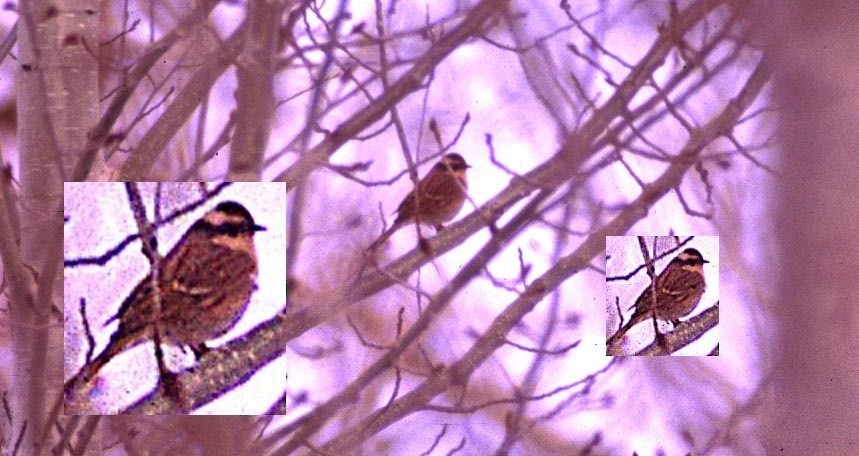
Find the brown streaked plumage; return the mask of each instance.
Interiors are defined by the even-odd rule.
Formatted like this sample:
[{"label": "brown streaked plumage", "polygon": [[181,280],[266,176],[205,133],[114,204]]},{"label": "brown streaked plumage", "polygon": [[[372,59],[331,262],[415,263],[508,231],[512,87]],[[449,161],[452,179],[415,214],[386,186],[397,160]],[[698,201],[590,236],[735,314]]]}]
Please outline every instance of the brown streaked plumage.
[{"label": "brown streaked plumage", "polygon": [[[254,233],[266,229],[256,224],[247,209],[239,203],[228,201],[219,204],[202,218],[194,223],[160,263],[158,290],[161,304],[161,326],[164,343],[190,346],[196,353],[205,350],[204,342],[221,336],[234,326],[245,311],[255,285],[257,262],[253,240]],[[151,271],[124,300],[118,312],[104,324],[119,320],[119,327],[112,335],[106,348],[65,384],[66,390],[78,383],[88,384],[113,357],[152,338],[155,313]]]},{"label": "brown streaked plumage", "polygon": [[461,155],[452,153],[444,156],[417,185],[417,197],[414,189],[402,200],[397,210],[397,217],[391,227],[382,234],[367,250],[373,250],[384,243],[392,234],[404,226],[415,222],[435,227],[437,231],[443,228],[443,223],[453,219],[463,206],[466,199],[467,185],[466,169],[470,167]]},{"label": "brown streaked plumage", "polygon": [[609,339],[609,345],[621,341],[626,332],[641,321],[652,318],[654,311],[657,319],[678,324],[680,318],[690,314],[698,304],[703,294],[705,287],[703,264],[708,263],[703,257],[699,251],[693,248],[687,248],[675,257],[656,278],[655,289],[656,293],[655,300],[653,293],[654,289],[653,284],[649,283],[629,309],[635,308],[634,312],[627,323],[614,335]]}]

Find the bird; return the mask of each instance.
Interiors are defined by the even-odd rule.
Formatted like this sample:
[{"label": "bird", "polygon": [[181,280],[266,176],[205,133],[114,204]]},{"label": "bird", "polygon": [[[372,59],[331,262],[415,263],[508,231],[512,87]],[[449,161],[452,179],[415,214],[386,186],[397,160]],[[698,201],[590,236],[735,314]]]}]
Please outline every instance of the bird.
[{"label": "bird", "polygon": [[671,260],[669,263],[655,279],[655,286],[650,281],[630,308],[635,310],[629,320],[615,335],[611,336],[609,344],[616,343],[622,340],[627,331],[640,322],[652,317],[655,311],[656,319],[664,321],[671,321],[676,327],[680,318],[690,314],[698,304],[704,292],[705,284],[703,265],[709,263],[696,248],[687,248]]},{"label": "bird", "polygon": [[257,260],[253,238],[256,232],[265,231],[265,227],[256,224],[250,212],[240,203],[233,201],[223,201],[195,222],[159,263],[157,293],[154,293],[152,272],[139,282],[123,301],[117,313],[107,320],[104,325],[118,320],[118,327],[101,353],[83,366],[79,372],[64,384],[66,392],[79,384],[89,384],[109,361],[124,351],[152,339],[156,309],[154,305],[156,297],[160,298],[160,327],[163,342],[179,346],[188,346],[198,355],[206,351],[205,342],[223,335],[236,324],[246,309],[252,293],[256,289]]},{"label": "bird", "polygon": [[402,227],[415,222],[433,227],[438,231],[443,229],[443,223],[453,219],[459,212],[465,203],[468,185],[466,171],[470,167],[459,153],[451,153],[444,156],[417,184],[417,191],[413,188],[405,197],[396,210],[397,216],[391,227],[384,232],[378,239],[371,244],[368,250],[374,250],[384,243],[389,237]]}]

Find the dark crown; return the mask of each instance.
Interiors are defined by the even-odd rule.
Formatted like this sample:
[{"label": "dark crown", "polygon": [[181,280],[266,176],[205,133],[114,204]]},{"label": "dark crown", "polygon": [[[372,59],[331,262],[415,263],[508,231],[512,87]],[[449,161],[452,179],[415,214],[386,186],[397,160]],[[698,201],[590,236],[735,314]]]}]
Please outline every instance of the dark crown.
[{"label": "dark crown", "polygon": [[460,154],[456,153],[450,153],[452,154],[447,154],[439,164],[443,169],[447,167],[455,171],[463,170],[470,167],[465,160]]},{"label": "dark crown", "polygon": [[217,234],[226,234],[231,236],[235,236],[242,233],[252,233],[258,231],[266,231],[265,227],[257,225],[249,211],[242,205],[234,201],[226,201],[218,204],[212,212],[219,212],[234,217],[234,219],[220,225],[214,225],[204,218],[195,223],[193,229],[203,230]]},{"label": "dark crown", "polygon": [[687,248],[681,253],[688,257],[684,260],[680,260],[687,264],[698,264],[709,263],[709,261],[705,260],[702,255],[697,249],[691,248]]},{"label": "dark crown", "polygon": [[254,224],[254,220],[251,214],[244,206],[237,202],[233,201],[225,201],[218,204],[215,208],[216,211],[222,212],[228,215],[232,215],[239,216],[250,222],[251,226]]}]

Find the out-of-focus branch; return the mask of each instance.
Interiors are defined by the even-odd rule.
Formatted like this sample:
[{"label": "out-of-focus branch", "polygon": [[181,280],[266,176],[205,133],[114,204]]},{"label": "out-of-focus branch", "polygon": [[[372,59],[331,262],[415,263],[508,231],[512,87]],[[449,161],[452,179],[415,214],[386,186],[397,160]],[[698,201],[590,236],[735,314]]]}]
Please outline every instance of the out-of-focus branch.
[{"label": "out-of-focus branch", "polygon": [[[609,108],[626,102],[635,92],[623,91],[624,97],[611,101],[595,114],[594,118],[583,126],[581,134],[569,139],[557,154],[532,171],[517,179],[474,213],[447,228],[429,241],[429,247],[436,257],[452,249],[488,223],[494,223],[513,205],[537,188],[554,189],[569,180],[589,151],[588,140],[593,141],[598,135],[600,126],[604,127],[614,116]],[[633,203],[630,208],[641,212],[642,217],[649,211],[651,206],[679,184],[685,174],[698,161],[700,151],[708,144],[731,129],[742,114],[756,99],[763,87],[769,80],[770,70],[766,62],[761,62],[752,74],[744,88],[727,106],[723,112],[692,133],[689,140],[660,178],[644,187],[637,203]],[[367,273],[351,287],[345,290],[343,297],[326,305],[312,306],[301,316],[291,320],[284,329],[289,341],[321,322],[332,318],[344,309],[395,284],[405,280],[415,271],[434,258],[417,248],[386,267],[384,274]],[[651,58],[641,64],[651,66],[660,59],[650,51]],[[668,48],[658,44],[654,47],[668,53]],[[639,73],[637,66],[631,74],[631,78]],[[692,26],[684,16],[681,23]],[[626,231],[614,231],[612,235],[622,234]],[[620,87],[628,85],[626,80]],[[695,14],[705,14],[696,10]],[[641,78],[642,83],[647,79]]]},{"label": "out-of-focus branch", "polygon": [[[728,125],[732,125],[757,97],[769,79],[769,67],[763,61],[752,74],[740,94],[717,116],[693,135],[684,151],[659,178],[644,189],[638,198],[612,220],[590,235],[576,251],[560,260],[544,274],[536,280],[496,318],[485,332],[462,358],[434,375],[390,406],[373,413],[325,445],[323,451],[336,453],[347,448],[353,448],[394,422],[424,406],[433,398],[454,385],[465,384],[472,373],[499,347],[504,345],[510,332],[517,323],[562,282],[580,270],[586,269],[591,261],[604,250],[606,236],[624,233],[647,215],[647,209],[678,184],[690,167],[694,166],[703,145],[719,135]],[[452,285],[448,285],[439,295],[443,296]]]},{"label": "out-of-focus branch", "polygon": [[[199,7],[188,14],[177,27],[149,47],[147,51],[122,80],[122,86],[118,91],[100,120],[88,134],[88,140],[72,175],[72,181],[83,181],[87,180],[98,151],[105,140],[110,134],[111,130],[139,84],[146,78],[154,65],[159,62],[162,56],[178,42],[187,36],[189,31],[204,21],[208,14],[217,4],[218,0],[205,0],[199,3]],[[132,178],[119,180],[132,181],[141,180]]]},{"label": "out-of-focus branch", "polygon": [[544,191],[527,204],[515,218],[499,231],[494,238],[489,240],[484,246],[441,291],[429,299],[430,303],[421,316],[398,341],[397,345],[386,353],[340,393],[317,409],[302,421],[300,431],[279,450],[279,454],[287,454],[300,446],[311,436],[339,409],[349,404],[352,400],[367,384],[371,380],[393,365],[401,354],[419,337],[448,305],[457,292],[482,270],[483,266],[502,250],[506,240],[512,237],[529,221],[549,194]]},{"label": "out-of-focus branch", "polygon": [[232,141],[228,175],[227,179],[233,181],[255,181],[260,179],[264,152],[268,143],[274,111],[274,75],[278,33],[283,9],[283,1],[255,1],[247,3],[247,23],[241,52],[238,57],[237,68],[238,87],[236,92],[237,110],[235,134]]},{"label": "out-of-focus branch", "polygon": [[166,149],[168,144],[182,125],[186,124],[193,111],[197,108],[208,92],[234,60],[241,44],[245,25],[240,25],[231,36],[206,59],[206,64],[198,70],[165,111],[141,139],[133,154],[120,166],[118,181],[144,181],[154,163]]},{"label": "out-of-focus branch", "polygon": [[295,163],[274,179],[278,181],[286,181],[288,192],[316,169],[328,163],[329,157],[341,146],[365,129],[380,119],[397,103],[413,92],[419,89],[423,80],[431,73],[442,60],[466,41],[482,31],[485,26],[507,7],[509,0],[483,0],[472,8],[462,22],[449,33],[441,38],[418,59],[411,69],[396,81],[373,103],[367,106],[336,128],[330,135],[304,155]]},{"label": "out-of-focus branch", "polygon": [[14,46],[17,40],[17,34],[18,24],[17,21],[7,33],[2,42],[0,42],[0,65],[4,61],[6,57]]},{"label": "out-of-focus branch", "polygon": [[[14,227],[14,221],[9,215],[18,212],[11,207],[17,202],[5,199],[9,192],[0,191],[0,256],[3,262],[3,272],[10,291],[10,309],[14,317],[16,305],[28,307],[32,306],[36,296],[36,283],[34,274],[31,269],[27,267],[21,254],[19,243],[14,234],[19,230]],[[3,185],[9,185],[8,181],[2,178]]]}]

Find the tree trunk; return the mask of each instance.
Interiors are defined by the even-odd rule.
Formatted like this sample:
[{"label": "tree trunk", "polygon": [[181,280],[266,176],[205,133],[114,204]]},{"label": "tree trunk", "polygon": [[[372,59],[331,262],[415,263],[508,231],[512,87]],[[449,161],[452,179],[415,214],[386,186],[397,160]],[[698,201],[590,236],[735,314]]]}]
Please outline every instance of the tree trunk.
[{"label": "tree trunk", "polygon": [[48,409],[52,406],[46,401],[60,397],[62,340],[61,305],[62,238],[61,224],[63,181],[73,167],[77,153],[85,142],[88,129],[94,124],[98,113],[97,70],[97,5],[94,1],[37,1],[21,2],[21,17],[19,26],[18,117],[19,162],[21,181],[21,215],[22,231],[21,256],[31,276],[16,278],[18,289],[11,303],[13,354],[13,436],[23,435],[19,454],[36,454]]}]

